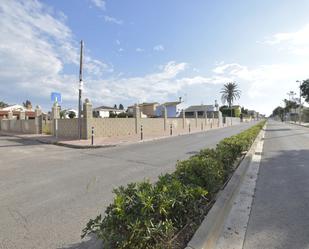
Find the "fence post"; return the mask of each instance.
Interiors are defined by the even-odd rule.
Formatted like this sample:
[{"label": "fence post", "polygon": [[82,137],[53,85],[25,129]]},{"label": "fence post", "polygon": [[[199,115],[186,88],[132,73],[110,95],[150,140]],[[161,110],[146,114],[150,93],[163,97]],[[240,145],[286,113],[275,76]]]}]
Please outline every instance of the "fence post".
[{"label": "fence post", "polygon": [[143,140],[143,125],[141,125],[140,130],[141,140]]},{"label": "fence post", "polygon": [[198,126],[198,113],[199,112],[195,111],[195,123],[196,129]]},{"label": "fence post", "polygon": [[171,137],[173,133],[172,131],[172,127],[173,127],[171,123],[170,125],[170,133]]},{"label": "fence post", "polygon": [[93,147],[94,143],[94,128],[92,125],[91,136],[91,144]]},{"label": "fence post", "polygon": [[204,112],[205,123],[205,127],[207,124],[207,107]]},{"label": "fence post", "polygon": [[191,123],[189,123],[189,134],[191,131]]}]

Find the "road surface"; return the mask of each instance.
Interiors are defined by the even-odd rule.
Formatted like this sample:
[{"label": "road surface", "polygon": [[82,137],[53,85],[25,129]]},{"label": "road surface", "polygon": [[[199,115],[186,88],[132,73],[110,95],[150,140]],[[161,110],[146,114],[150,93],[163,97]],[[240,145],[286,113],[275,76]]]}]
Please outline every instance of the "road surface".
[{"label": "road surface", "polygon": [[275,122],[269,122],[267,126],[264,142],[264,146],[256,190],[244,243],[243,249],[309,249],[309,128]]},{"label": "road surface", "polygon": [[[89,219],[104,211],[106,207],[113,199],[112,188],[134,181],[138,181],[148,178],[153,181],[161,173],[173,171],[177,160],[184,159],[205,147],[213,147],[222,139],[245,130],[254,123],[250,123],[210,131],[149,142],[110,148],[90,150],[86,149],[81,150],[42,144],[36,142],[23,140],[19,138],[0,136],[0,249],[25,249],[86,248],[94,241],[81,242],[80,237],[81,231]],[[287,191],[295,191],[294,187]]]}]

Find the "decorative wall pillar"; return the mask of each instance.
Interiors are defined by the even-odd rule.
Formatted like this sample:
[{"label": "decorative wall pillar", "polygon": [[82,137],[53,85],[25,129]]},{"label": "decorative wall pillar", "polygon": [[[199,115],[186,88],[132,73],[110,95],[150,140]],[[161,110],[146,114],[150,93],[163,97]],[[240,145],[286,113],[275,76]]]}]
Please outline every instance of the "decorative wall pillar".
[{"label": "decorative wall pillar", "polygon": [[222,113],[221,111],[218,111],[218,127],[222,127],[223,126],[223,122]]},{"label": "decorative wall pillar", "polygon": [[182,117],[183,129],[185,129],[186,120],[185,115],[185,111],[183,108],[182,113]]},{"label": "decorative wall pillar", "polygon": [[36,106],[35,111],[35,126],[36,134],[42,134],[42,124],[43,120],[42,115],[42,111],[40,107],[41,106]]},{"label": "decorative wall pillar", "polygon": [[6,117],[10,120],[14,119],[13,118],[13,113],[11,109],[9,112],[8,110],[8,117]]},{"label": "decorative wall pillar", "polygon": [[57,137],[58,135],[58,120],[60,117],[60,107],[57,102],[55,102],[52,108],[51,116],[52,124],[52,135]]},{"label": "decorative wall pillar", "polygon": [[135,119],[135,132],[137,135],[140,129],[141,121],[141,115],[139,106],[136,103],[133,108],[133,116]]},{"label": "decorative wall pillar", "polygon": [[21,120],[25,120],[25,116],[26,117],[25,111],[20,111],[19,118]]},{"label": "decorative wall pillar", "polygon": [[82,128],[82,139],[89,139],[91,136],[91,129],[93,116],[92,103],[88,100],[90,99],[85,99],[85,101],[83,104],[83,120],[81,130]]},{"label": "decorative wall pillar", "polygon": [[194,112],[195,116],[195,123],[197,129],[198,126],[198,112],[196,111]]},{"label": "decorative wall pillar", "polygon": [[162,115],[164,119],[164,131],[166,131],[167,127],[167,110],[166,106],[163,106],[162,113]]}]

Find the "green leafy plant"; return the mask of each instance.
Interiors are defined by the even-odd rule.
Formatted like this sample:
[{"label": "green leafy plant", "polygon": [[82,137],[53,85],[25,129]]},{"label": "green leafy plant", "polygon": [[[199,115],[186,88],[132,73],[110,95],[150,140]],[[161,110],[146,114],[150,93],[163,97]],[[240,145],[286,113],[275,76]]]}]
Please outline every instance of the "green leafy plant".
[{"label": "green leafy plant", "polygon": [[125,187],[122,186],[114,190],[115,197],[113,203],[108,206],[105,212],[105,216],[100,215],[89,221],[83,232],[82,237],[90,233],[95,233],[98,238],[103,240],[104,248],[109,249],[123,249],[127,248],[144,249],[166,249],[173,248],[173,240],[177,234],[189,224],[195,223],[199,223],[203,218],[210,200],[222,185],[227,176],[233,169],[233,165],[243,152],[249,149],[265,122],[262,122],[237,135],[222,140],[215,149],[203,149],[197,154],[186,160],[177,162],[175,173],[170,174],[166,174],[159,177],[158,181],[153,184],[148,181],[144,181],[140,183],[133,183],[129,184]]}]

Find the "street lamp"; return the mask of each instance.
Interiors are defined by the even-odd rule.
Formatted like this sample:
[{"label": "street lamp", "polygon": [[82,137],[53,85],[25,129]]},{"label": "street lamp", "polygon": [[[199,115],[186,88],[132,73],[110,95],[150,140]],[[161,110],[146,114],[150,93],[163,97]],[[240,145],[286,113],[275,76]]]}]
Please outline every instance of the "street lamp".
[{"label": "street lamp", "polygon": [[295,82],[299,84],[299,124],[301,124],[301,111],[302,107],[301,102],[301,84],[302,82],[298,80]]}]

